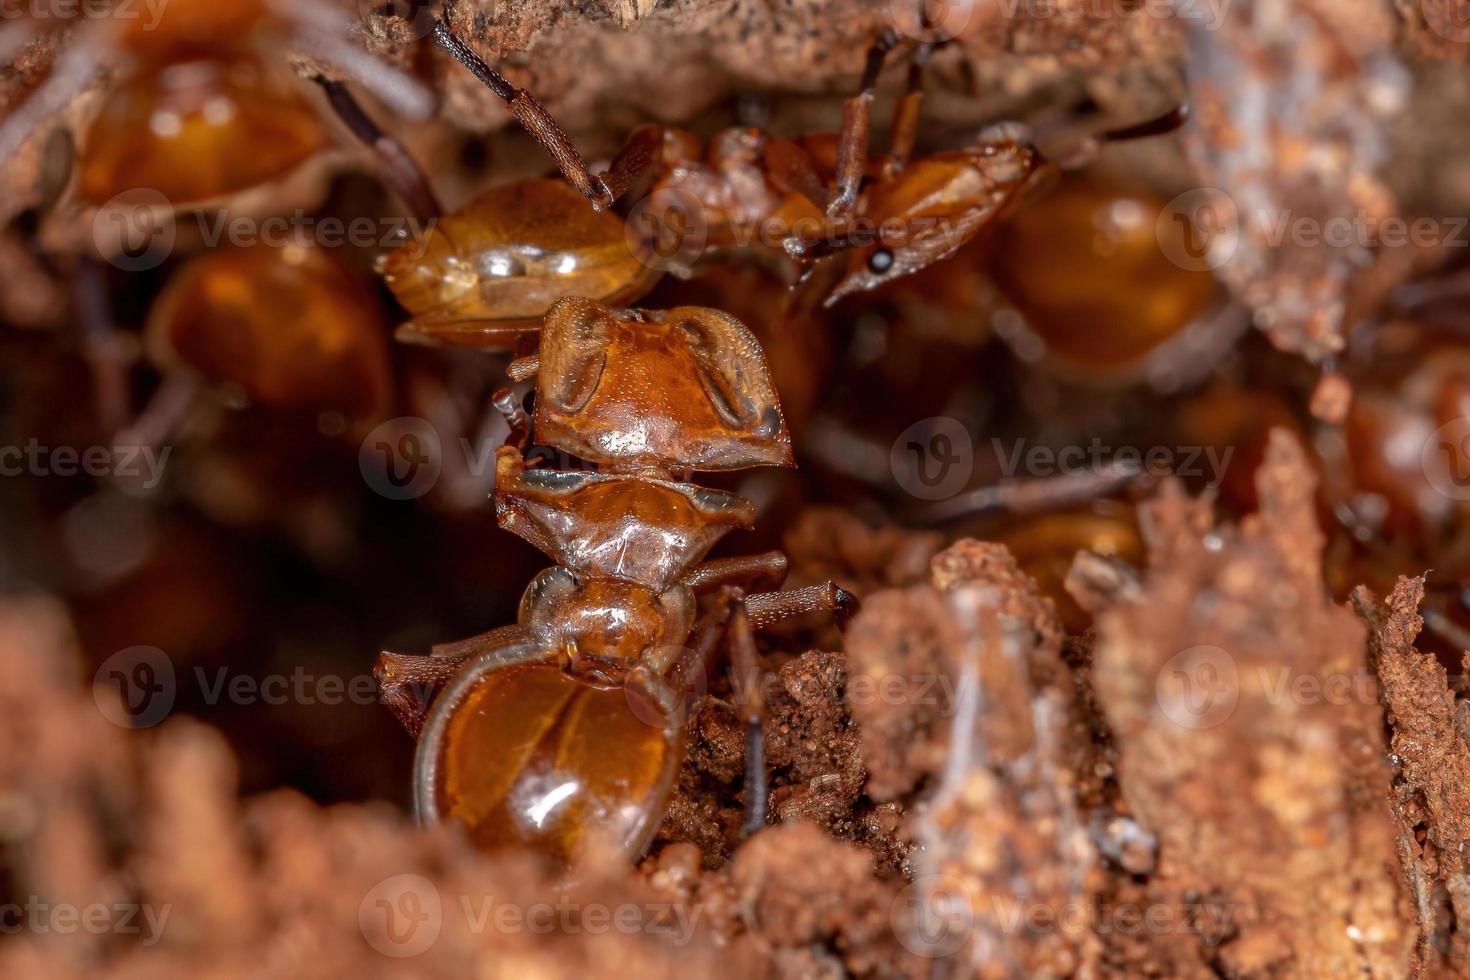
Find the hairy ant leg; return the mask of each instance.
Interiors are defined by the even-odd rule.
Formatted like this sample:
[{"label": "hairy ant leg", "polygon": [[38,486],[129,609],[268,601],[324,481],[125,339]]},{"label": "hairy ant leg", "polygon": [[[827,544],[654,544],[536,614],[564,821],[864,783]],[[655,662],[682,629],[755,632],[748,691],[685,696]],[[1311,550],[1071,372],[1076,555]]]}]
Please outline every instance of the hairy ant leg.
[{"label": "hairy ant leg", "polygon": [[797,589],[775,591],[747,596],[744,601],[754,629],[761,632],[784,621],[816,613],[831,613],[839,626],[843,625],[858,611],[859,601],[856,596],[829,580],[818,584]]},{"label": "hairy ant leg", "polygon": [[620,200],[632,190],[638,189],[653,179],[664,163],[664,147],[668,131],[666,127],[656,124],[645,124],[637,127],[630,133],[601,176],[602,181],[614,200]]},{"label": "hairy ant leg", "polygon": [[432,647],[429,656],[408,655],[389,651],[381,651],[373,669],[373,675],[379,686],[383,702],[411,736],[417,738],[429,708],[442,689],[469,659],[494,648],[523,640],[525,631],[518,623],[496,628],[479,635]]},{"label": "hairy ant leg", "polygon": [[601,177],[592,174],[572,141],[546,109],[527,91],[514,86],[470,48],[465,41],[453,33],[443,20],[435,22],[434,36],[444,49],[505,102],[522,127],[541,145],[570,183],[600,211],[609,209],[616,197]]},{"label": "hairy ant leg", "polygon": [[705,562],[693,569],[683,581],[697,594],[707,593],[726,586],[735,586],[747,589],[762,585],[777,586],[785,579],[789,562],[781,551],[771,551],[758,555],[734,556]]}]

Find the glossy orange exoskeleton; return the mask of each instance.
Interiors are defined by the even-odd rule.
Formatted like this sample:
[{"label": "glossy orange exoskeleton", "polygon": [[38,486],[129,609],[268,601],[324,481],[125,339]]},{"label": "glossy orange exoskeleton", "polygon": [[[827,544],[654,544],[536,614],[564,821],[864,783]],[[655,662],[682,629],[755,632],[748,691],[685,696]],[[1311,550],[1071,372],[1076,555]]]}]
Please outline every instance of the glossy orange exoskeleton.
[{"label": "glossy orange exoskeleton", "polygon": [[[537,378],[534,420],[508,405],[513,441],[498,450],[494,498],[500,524],[548,553],[558,564],[535,577],[521,599],[517,624],[437,649],[428,657],[383,653],[376,671],[385,700],[419,739],[414,780],[421,820],[458,822],[480,848],[526,848],[566,864],[595,836],[636,857],[661,821],[683,753],[685,701],[725,640],[737,672],[736,688],[747,730],[746,828],[765,823],[766,800],[757,658],[752,631],[795,615],[824,610],[846,615],[856,600],[833,584],[748,595],[743,590],[780,583],[787,564],[781,553],[703,561],[709,550],[727,531],[752,525],[755,508],[740,496],[688,483],[689,472],[792,465],[790,440],[761,348],[746,327],[725,313],[696,307],[618,313],[593,300],[570,298],[555,302],[545,319],[539,355],[512,364],[512,376]],[[538,467],[522,454],[533,430],[536,440],[597,467],[575,470]],[[712,593],[717,599],[701,617],[697,597]],[[424,691],[438,694],[425,711]]]},{"label": "glossy orange exoskeleton", "polygon": [[[635,129],[604,172],[595,175],[535,98],[511,85],[441,23],[435,32],[439,42],[508,104],[527,130],[545,146],[569,183],[542,179],[494,189],[446,217],[426,236],[383,258],[381,270],[389,287],[413,316],[407,336],[481,347],[511,347],[537,328],[540,315],[560,297],[579,295],[615,305],[636,301],[665,271],[691,262],[707,251],[759,245],[780,258],[805,263],[848,252],[841,276],[826,296],[828,306],[850,293],[870,290],[948,258],[1012,208],[1054,166],[1035,145],[1002,126],[966,148],[927,155],[911,161],[920,109],[920,69],[934,45],[919,45],[908,93],[898,104],[888,154],[869,154],[870,114],[879,75],[900,40],[894,31],[883,34],[869,51],[860,93],[845,103],[841,132],[788,139],[749,128],[726,129],[703,147],[693,135],[671,127],[649,124]],[[1183,120],[1178,109],[1154,121],[1094,136],[1089,145],[1168,132]],[[607,209],[626,196],[645,191],[626,222]],[[578,215],[579,195],[594,206]]]}]

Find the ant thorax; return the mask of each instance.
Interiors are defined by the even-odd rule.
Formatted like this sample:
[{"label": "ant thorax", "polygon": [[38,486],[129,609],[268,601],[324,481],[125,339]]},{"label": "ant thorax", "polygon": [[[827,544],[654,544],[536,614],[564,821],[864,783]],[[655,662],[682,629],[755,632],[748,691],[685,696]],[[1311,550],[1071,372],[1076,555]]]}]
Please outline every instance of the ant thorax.
[{"label": "ant thorax", "polygon": [[740,496],[671,479],[674,472],[785,463],[790,445],[759,346],[743,325],[723,313],[693,308],[620,317],[600,304],[577,298],[553,306],[543,333],[535,426],[538,440],[606,467],[603,472],[530,468],[518,447],[504,446],[498,452],[495,499],[499,522],[559,562],[527,587],[518,619],[540,646],[562,653],[568,670],[592,682],[620,683],[650,649],[684,644],[693,622],[694,597],[681,580],[731,528],[751,526],[755,508]]}]

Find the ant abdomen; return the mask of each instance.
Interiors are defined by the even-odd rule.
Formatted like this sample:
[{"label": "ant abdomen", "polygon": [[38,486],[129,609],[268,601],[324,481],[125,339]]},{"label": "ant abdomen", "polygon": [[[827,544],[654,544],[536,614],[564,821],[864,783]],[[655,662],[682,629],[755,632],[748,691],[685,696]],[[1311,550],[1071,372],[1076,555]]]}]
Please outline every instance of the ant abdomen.
[{"label": "ant abdomen", "polygon": [[643,295],[658,275],[634,256],[621,219],[612,213],[595,211],[567,182],[556,180],[534,180],[495,188],[464,207],[438,220],[425,234],[380,259],[378,269],[391,291],[414,318],[402,331],[411,336],[475,347],[512,347],[516,338],[537,330],[550,305],[567,296],[579,296],[616,306]]},{"label": "ant abdomen", "polygon": [[511,644],[468,664],[442,698],[456,710],[435,712],[420,742],[418,800],[419,812],[454,819],[477,846],[488,851],[510,847],[531,850],[565,866],[594,837],[633,854],[641,851],[658,827],[682,753],[682,719],[665,718],[630,687],[590,684],[569,675],[555,664],[537,660],[530,646]]}]

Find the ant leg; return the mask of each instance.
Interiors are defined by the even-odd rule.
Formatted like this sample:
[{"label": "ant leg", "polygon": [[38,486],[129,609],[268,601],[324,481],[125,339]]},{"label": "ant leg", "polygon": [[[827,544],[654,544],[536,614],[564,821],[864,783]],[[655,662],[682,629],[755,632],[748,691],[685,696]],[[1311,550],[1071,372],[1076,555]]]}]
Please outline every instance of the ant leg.
[{"label": "ant leg", "polygon": [[507,104],[511,112],[522,126],[545,150],[571,184],[590,201],[596,210],[607,210],[614,202],[615,196],[603,179],[592,174],[571,140],[542,105],[529,93],[512,85],[448,28],[443,20],[437,20],[434,29],[435,38],[450,54]]},{"label": "ant leg", "polygon": [[416,656],[382,651],[374,665],[373,672],[381,700],[412,737],[417,738],[431,704],[441,690],[458,671],[467,657]]},{"label": "ant leg", "polygon": [[1117,142],[1168,134],[1182,128],[1189,120],[1189,110],[1187,105],[1180,105],[1157,117],[1124,127],[1102,132],[1095,138],[1103,142]]},{"label": "ant leg", "polygon": [[896,28],[890,27],[883,31],[868,50],[859,93],[844,102],[842,123],[838,138],[835,179],[837,194],[827,208],[829,216],[839,219],[848,216],[855,205],[863,174],[867,164],[872,105],[879,76],[888,56],[901,42],[902,36]]},{"label": "ant leg", "polygon": [[829,580],[819,584],[798,589],[777,591],[747,596],[743,602],[754,630],[760,631],[790,619],[818,612],[832,612],[839,626],[845,624],[858,609],[859,601],[854,595]]},{"label": "ant leg", "polygon": [[524,452],[531,440],[531,423],[530,419],[510,388],[501,388],[492,395],[492,404],[506,419],[510,427],[510,432],[505,443]]},{"label": "ant leg", "polygon": [[743,600],[735,599],[726,631],[737,707],[745,728],[745,797],[742,836],[749,836],[766,825],[769,795],[769,776],[767,764],[764,728],[765,708],[762,688],[763,674],[750,615]]},{"label": "ant leg", "polygon": [[663,151],[667,129],[659,124],[643,124],[633,130],[601,176],[604,186],[616,202],[631,190],[643,184],[663,165]]},{"label": "ant leg", "polygon": [[998,510],[1021,515],[1039,513],[1074,504],[1086,502],[1119,490],[1143,476],[1143,466],[1129,462],[1110,461],[1086,472],[1010,482],[974,489],[927,508],[916,517],[924,524],[939,524],[960,518],[971,518]]},{"label": "ant leg", "polygon": [[316,75],[313,80],[323,89],[329,103],[341,121],[376,154],[383,166],[386,179],[403,202],[422,223],[441,216],[442,209],[423,172],[401,143],[383,133],[343,84]]},{"label": "ant leg", "polygon": [[433,646],[427,656],[381,651],[373,669],[381,699],[412,737],[417,738],[428,710],[439,693],[467,661],[485,652],[524,639],[526,630],[518,624],[511,624],[454,642]]},{"label": "ant leg", "polygon": [[790,193],[798,193],[824,211],[832,204],[834,196],[815,160],[808,151],[793,140],[775,137],[766,137],[763,147],[763,162],[773,184]]},{"label": "ant leg", "polygon": [[73,289],[73,300],[82,334],[82,353],[92,376],[98,420],[105,433],[114,434],[129,423],[129,371],[131,359],[125,354],[119,333],[109,312],[108,291],[104,271],[99,260],[84,256],[78,263]]},{"label": "ant leg", "polygon": [[1187,105],[1180,105],[1157,117],[1116,129],[1107,130],[1088,136],[1058,160],[1058,164],[1068,169],[1075,169],[1091,162],[1098,154],[1105,143],[1122,142],[1168,134],[1180,129],[1188,121],[1189,113]]},{"label": "ant leg", "polygon": [[683,579],[685,585],[697,594],[706,593],[727,586],[735,586],[747,589],[762,586],[776,587],[784,580],[788,567],[787,557],[779,550],[756,555],[731,557],[704,562],[692,569]]},{"label": "ant leg", "polygon": [[910,160],[916,143],[923,99],[923,77],[929,61],[935,51],[949,41],[922,44],[917,50],[910,64],[907,91],[896,104],[890,132],[890,142],[889,157],[885,167],[886,174],[891,176],[904,168]]}]

